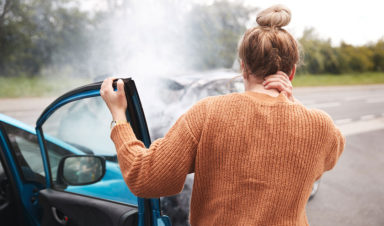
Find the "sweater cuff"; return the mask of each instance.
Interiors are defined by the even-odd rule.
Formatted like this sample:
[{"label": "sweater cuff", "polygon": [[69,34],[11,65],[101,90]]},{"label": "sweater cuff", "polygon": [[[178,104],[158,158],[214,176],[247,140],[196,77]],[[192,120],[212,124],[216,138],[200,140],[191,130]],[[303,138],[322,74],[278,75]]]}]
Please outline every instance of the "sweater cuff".
[{"label": "sweater cuff", "polygon": [[123,123],[125,124],[120,124],[113,127],[111,132],[110,137],[117,147],[121,147],[125,142],[135,140],[137,139],[129,123]]}]

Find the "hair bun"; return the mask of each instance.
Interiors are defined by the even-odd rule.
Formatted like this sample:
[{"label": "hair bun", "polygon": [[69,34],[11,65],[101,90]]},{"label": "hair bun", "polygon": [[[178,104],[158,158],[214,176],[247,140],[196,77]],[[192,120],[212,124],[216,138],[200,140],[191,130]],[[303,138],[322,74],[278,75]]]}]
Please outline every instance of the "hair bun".
[{"label": "hair bun", "polygon": [[291,19],[291,11],[286,7],[282,5],[275,5],[273,6],[268,8],[264,10],[259,13],[256,19],[256,21],[260,26],[277,27],[281,28],[282,27],[288,25]]}]

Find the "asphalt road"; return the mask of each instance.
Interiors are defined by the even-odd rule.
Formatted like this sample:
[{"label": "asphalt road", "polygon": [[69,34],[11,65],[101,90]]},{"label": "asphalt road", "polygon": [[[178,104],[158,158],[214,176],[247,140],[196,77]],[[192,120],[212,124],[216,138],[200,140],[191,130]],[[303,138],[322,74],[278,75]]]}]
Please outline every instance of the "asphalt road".
[{"label": "asphalt road", "polygon": [[368,86],[325,88],[305,88],[297,90],[295,96],[307,106],[322,109],[331,115],[337,125],[346,137],[346,147],[336,167],[323,175],[319,191],[315,197],[307,204],[307,214],[311,226],[337,225],[360,226],[379,226],[384,225],[384,104],[384,85]]},{"label": "asphalt road", "polygon": [[[311,108],[319,108],[329,113],[347,138],[346,148],[337,165],[333,170],[323,175],[318,194],[308,203],[307,214],[311,226],[337,225],[360,226],[377,226],[384,225],[384,179],[383,175],[384,169],[384,85],[367,86],[300,88],[294,89],[294,96],[307,106]],[[0,99],[0,112],[25,122],[33,126],[41,111],[55,98],[23,98],[21,99]]]}]

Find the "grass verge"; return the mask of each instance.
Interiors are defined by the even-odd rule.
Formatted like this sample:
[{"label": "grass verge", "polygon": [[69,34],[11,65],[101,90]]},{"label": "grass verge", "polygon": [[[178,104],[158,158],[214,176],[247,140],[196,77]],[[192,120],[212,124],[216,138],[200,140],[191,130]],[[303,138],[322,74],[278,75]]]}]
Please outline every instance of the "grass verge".
[{"label": "grass verge", "polygon": [[[57,96],[79,86],[93,82],[89,79],[68,77],[53,78],[45,77],[35,77],[31,78],[25,77],[0,77],[0,98],[19,97],[29,97],[52,96]],[[318,86],[333,86],[356,85],[379,84],[384,84],[384,73],[374,73],[347,74],[335,75],[326,74],[318,75],[309,75],[305,74],[301,75],[297,75],[293,81],[293,87]]]},{"label": "grass verge", "polygon": [[31,78],[23,77],[0,77],[0,98],[25,97],[57,96],[64,93],[72,89],[91,82],[87,79],[67,78],[57,78],[35,77]]},{"label": "grass verge", "polygon": [[357,85],[380,84],[384,84],[384,73],[373,72],[369,73],[350,74],[346,74],[334,75],[329,74],[313,75],[307,75],[305,74],[296,76],[293,81],[293,86],[295,87],[302,86],[300,87],[309,86],[334,86]]}]

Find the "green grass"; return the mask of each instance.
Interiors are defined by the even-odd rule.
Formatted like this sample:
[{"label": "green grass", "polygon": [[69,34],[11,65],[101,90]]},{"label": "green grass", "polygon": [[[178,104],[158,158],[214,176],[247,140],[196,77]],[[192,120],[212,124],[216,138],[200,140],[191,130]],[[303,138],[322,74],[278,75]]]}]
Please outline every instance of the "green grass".
[{"label": "green grass", "polygon": [[31,78],[23,77],[0,77],[0,98],[11,97],[31,97],[52,96],[56,96],[64,93],[72,89],[91,82],[87,79],[67,78],[55,78],[35,77]]},{"label": "green grass", "polygon": [[[11,97],[29,97],[52,96],[57,96],[77,87],[91,82],[91,80],[83,78],[63,77],[58,78],[36,77],[31,78],[23,77],[0,77],[0,98]],[[297,75],[293,81],[294,87],[313,86],[333,86],[356,85],[379,84],[384,84],[384,73],[362,73],[358,74],[350,74],[332,75],[328,74],[318,75]]]},{"label": "green grass", "polygon": [[300,87],[307,86],[334,86],[357,85],[380,84],[384,84],[384,73],[372,72],[365,72],[367,73],[352,74],[330,75],[332,74],[312,75],[296,75],[293,81],[293,87],[302,86]]}]

